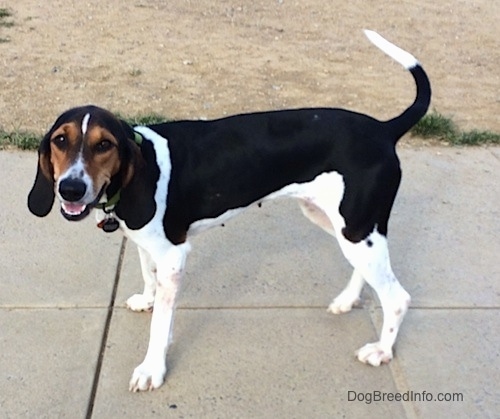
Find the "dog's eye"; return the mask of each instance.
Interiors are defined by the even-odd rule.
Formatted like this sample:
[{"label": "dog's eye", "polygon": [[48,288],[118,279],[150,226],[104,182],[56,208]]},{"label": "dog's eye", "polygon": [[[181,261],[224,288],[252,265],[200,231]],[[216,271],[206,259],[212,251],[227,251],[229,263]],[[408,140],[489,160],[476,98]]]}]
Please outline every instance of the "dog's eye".
[{"label": "dog's eye", "polygon": [[114,145],[111,141],[107,140],[103,140],[96,144],[94,148],[97,153],[103,153],[109,151]]},{"label": "dog's eye", "polygon": [[65,136],[61,135],[58,136],[52,139],[52,143],[61,150],[66,148],[67,144],[67,140]]}]

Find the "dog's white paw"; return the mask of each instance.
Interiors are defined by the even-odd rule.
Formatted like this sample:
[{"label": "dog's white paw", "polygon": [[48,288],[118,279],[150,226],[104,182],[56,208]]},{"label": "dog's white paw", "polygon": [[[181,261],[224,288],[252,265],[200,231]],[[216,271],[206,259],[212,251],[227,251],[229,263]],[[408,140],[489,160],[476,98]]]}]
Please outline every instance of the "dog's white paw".
[{"label": "dog's white paw", "polygon": [[389,363],[393,357],[392,350],[387,351],[382,348],[379,342],[367,344],[361,348],[357,352],[356,350],[356,355],[359,361],[369,364],[373,366],[379,366],[383,363]]},{"label": "dog's white paw", "polygon": [[146,296],[143,294],[135,294],[126,300],[126,305],[130,310],[139,312],[142,311],[151,311],[154,303],[154,297]]},{"label": "dog's white paw", "polygon": [[151,391],[158,388],[163,384],[166,372],[166,368],[164,364],[158,365],[147,364],[143,362],[142,364],[135,368],[129,383],[129,391],[135,392],[142,391]]},{"label": "dog's white paw", "polygon": [[346,313],[351,311],[352,307],[360,303],[360,298],[356,295],[351,295],[348,293],[343,292],[337,296],[329,306],[327,311],[328,311],[334,314],[339,314]]}]

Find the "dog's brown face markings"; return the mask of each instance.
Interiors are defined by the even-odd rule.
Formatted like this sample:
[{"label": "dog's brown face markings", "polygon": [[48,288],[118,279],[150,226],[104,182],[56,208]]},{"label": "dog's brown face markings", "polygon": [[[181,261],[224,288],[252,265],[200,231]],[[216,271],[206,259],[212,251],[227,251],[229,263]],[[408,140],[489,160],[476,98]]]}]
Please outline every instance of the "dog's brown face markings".
[{"label": "dog's brown face markings", "polygon": [[[86,163],[88,174],[93,180],[94,185],[100,186],[109,184],[111,177],[120,171],[121,163],[118,151],[118,140],[106,129],[99,126],[94,126],[89,129],[85,138],[86,142],[83,155]],[[101,189],[99,188],[97,192]]]},{"label": "dog's brown face markings", "polygon": [[[110,178],[119,171],[121,164],[118,149],[118,140],[110,131],[97,124],[92,126],[92,115],[88,114],[89,126],[83,133],[82,125],[76,121],[65,123],[55,130],[50,138],[50,160],[53,172],[53,178],[56,183],[60,176],[66,173],[81,160],[83,164],[83,169],[92,181],[93,188],[95,197],[102,188],[110,183]],[[81,177],[84,173],[75,173],[75,177]]]},{"label": "dog's brown face markings", "polygon": [[[80,142],[78,138],[81,134],[78,129],[75,123],[65,123],[55,130],[50,137],[50,150],[49,157],[53,179],[57,181],[62,173],[66,172],[70,166],[72,162],[76,160],[79,143]],[[44,168],[46,172],[48,170]]]}]

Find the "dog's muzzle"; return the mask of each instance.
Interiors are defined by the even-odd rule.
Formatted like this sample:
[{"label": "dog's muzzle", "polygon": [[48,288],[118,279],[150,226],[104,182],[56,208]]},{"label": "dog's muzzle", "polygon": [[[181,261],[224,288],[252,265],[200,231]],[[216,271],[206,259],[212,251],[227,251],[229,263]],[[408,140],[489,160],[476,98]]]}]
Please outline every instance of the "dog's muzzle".
[{"label": "dog's muzzle", "polygon": [[104,185],[95,199],[89,203],[85,203],[84,199],[87,193],[87,184],[80,179],[68,178],[62,180],[59,185],[58,190],[60,197],[62,198],[61,203],[61,213],[67,220],[74,221],[78,221],[84,218],[89,214],[91,209],[99,202],[104,192],[106,185]]}]

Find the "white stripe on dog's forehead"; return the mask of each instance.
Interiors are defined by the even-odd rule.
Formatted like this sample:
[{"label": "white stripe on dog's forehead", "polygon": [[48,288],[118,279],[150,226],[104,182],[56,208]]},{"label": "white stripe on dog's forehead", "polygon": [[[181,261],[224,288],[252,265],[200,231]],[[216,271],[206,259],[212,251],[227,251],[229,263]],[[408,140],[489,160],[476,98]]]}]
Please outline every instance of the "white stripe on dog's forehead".
[{"label": "white stripe on dog's forehead", "polygon": [[90,113],[87,113],[84,117],[82,121],[82,127],[81,125],[82,134],[85,135],[87,131],[88,127],[88,125],[90,117]]}]

